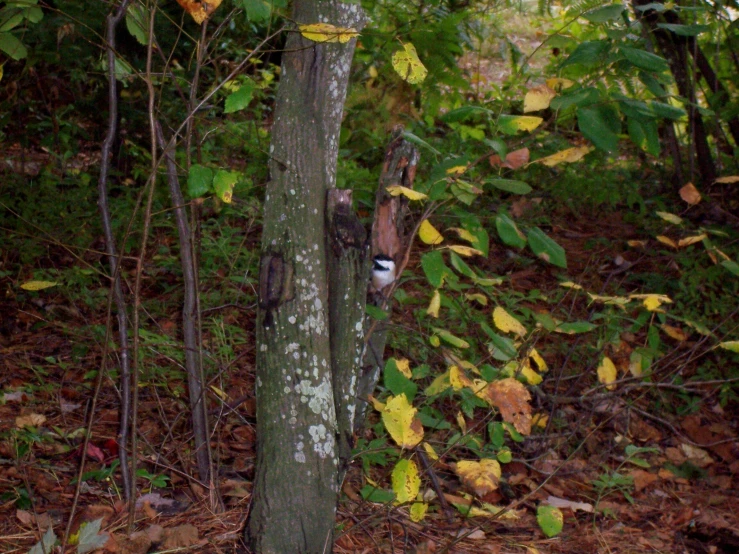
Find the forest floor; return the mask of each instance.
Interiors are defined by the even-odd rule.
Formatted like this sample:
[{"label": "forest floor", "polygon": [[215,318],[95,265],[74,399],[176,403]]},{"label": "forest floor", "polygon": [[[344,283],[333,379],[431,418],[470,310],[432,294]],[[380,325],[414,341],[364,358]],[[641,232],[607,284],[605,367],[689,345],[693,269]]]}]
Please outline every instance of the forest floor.
[{"label": "forest floor", "polygon": [[[535,431],[503,469],[510,493],[485,500],[508,509],[503,517],[464,517],[436,506],[420,524],[410,521],[406,508],[364,501],[359,493],[367,478],[358,459],[343,487],[335,552],[646,553],[727,553],[739,551],[739,412],[735,403],[723,409],[708,388],[703,403],[684,417],[654,412],[654,404],[642,396],[614,396],[587,409],[573,402],[559,411],[571,433]],[[181,373],[141,384],[138,431],[146,453],[139,464],[151,485],[137,501],[136,524],[140,535],[126,538],[126,516],[115,471],[118,400],[113,381],[104,380],[95,410],[92,442],[87,450],[85,473],[71,531],[76,532],[81,522],[103,518],[102,528],[110,535],[103,552],[147,552],[154,534],[162,551],[234,552],[240,549],[243,524],[247,515],[255,455],[253,310],[225,307],[222,320],[248,330],[248,338],[235,347],[233,362],[223,373],[224,402],[211,412],[216,430],[213,445],[218,464],[219,488],[226,511],[211,511],[203,488],[182,475],[191,468],[186,456],[188,440]],[[62,294],[49,294],[41,301],[19,303],[11,293],[0,300],[3,333],[0,338],[0,541],[2,553],[26,553],[50,524],[60,536],[69,519],[82,453],[82,436],[100,362],[100,348],[81,348],[80,341],[92,341],[82,330],[105,324],[105,314],[69,304]],[[619,269],[612,262],[620,255],[636,264],[663,264],[660,254],[644,258],[624,245],[636,232],[617,212],[597,217],[563,218],[553,223],[552,237],[566,248],[574,280],[594,286]],[[503,249],[493,249],[488,262],[504,271],[507,285],[523,293],[536,289],[545,293],[558,285],[552,274],[538,267],[506,272],[511,263]],[[565,516],[563,533],[546,539],[536,521],[536,506],[543,502],[560,504]],[[441,459],[433,469],[449,504],[460,501],[462,490],[447,460]],[[639,464],[624,464],[621,441],[652,448]],[[177,315],[158,320],[163,335],[177,335]],[[593,379],[584,371],[573,377],[579,385],[565,387],[570,396]],[[383,467],[370,472],[375,483],[388,482]],[[545,393],[562,394],[549,379],[541,385]],[[65,264],[63,252],[49,252],[56,263]],[[402,327],[404,314],[399,311],[392,318]],[[160,364],[166,367],[167,357],[160,346]],[[588,241],[605,238],[595,250]],[[4,278],[4,291],[12,288]]]}]

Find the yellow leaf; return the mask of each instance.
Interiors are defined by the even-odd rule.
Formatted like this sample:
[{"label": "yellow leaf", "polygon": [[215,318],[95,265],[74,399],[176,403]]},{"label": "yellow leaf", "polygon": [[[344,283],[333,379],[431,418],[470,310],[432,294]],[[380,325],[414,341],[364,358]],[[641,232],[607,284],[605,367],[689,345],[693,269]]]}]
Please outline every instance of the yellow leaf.
[{"label": "yellow leaf", "polygon": [[426,219],[422,221],[422,222],[419,228],[418,235],[422,242],[426,244],[432,245],[436,245],[442,243],[444,239],[443,237],[431,223]]},{"label": "yellow leaf", "polygon": [[686,341],[690,336],[680,328],[665,324],[661,324],[661,329],[670,337],[681,342]]},{"label": "yellow leaf", "polygon": [[461,228],[451,228],[449,229],[457,233],[460,238],[469,242],[475,244],[479,242],[478,238],[465,229]]},{"label": "yellow leaf", "polygon": [[548,372],[548,367],[545,361],[535,348],[532,348],[530,352],[529,351],[529,356],[536,364],[539,372]]},{"label": "yellow leaf", "polygon": [[423,520],[425,516],[428,509],[428,504],[424,502],[414,502],[411,506],[409,510],[409,514],[411,521],[418,523]]},{"label": "yellow leaf", "polygon": [[518,336],[523,337],[527,334],[527,330],[519,321],[509,314],[506,310],[499,306],[494,309],[493,318],[494,323],[498,329],[504,332],[512,332]]},{"label": "yellow leaf", "polygon": [[432,298],[426,311],[427,314],[435,318],[438,318],[440,309],[441,297],[438,289],[434,291]]},{"label": "yellow leaf", "polygon": [[629,295],[629,299],[633,299],[642,300],[645,307],[648,311],[657,311],[661,304],[672,303],[672,301],[669,297],[665,295],[655,294],[633,294]]},{"label": "yellow leaf", "polygon": [[573,163],[579,161],[587,154],[594,149],[594,147],[586,146],[580,146],[567,149],[561,151],[546,157],[534,161],[540,163],[541,163],[548,167],[552,167],[561,163]]},{"label": "yellow leaf", "polygon": [[739,353],[739,341],[725,341],[718,344],[719,347],[730,351]]},{"label": "yellow leaf", "polygon": [[342,28],[326,23],[316,23],[312,24],[299,25],[298,27],[303,37],[315,42],[322,43],[345,43],[360,34],[353,28]]},{"label": "yellow leaf", "polygon": [[501,467],[497,460],[487,459],[482,459],[479,461],[465,460],[457,462],[455,467],[455,471],[465,485],[473,491],[479,498],[497,489],[501,478]]},{"label": "yellow leaf", "polygon": [[450,374],[449,369],[442,374],[436,377],[432,383],[423,391],[426,396],[433,396],[442,392],[450,388],[451,387],[450,378]]},{"label": "yellow leaf", "polygon": [[701,200],[701,196],[698,190],[692,183],[688,183],[679,189],[680,196],[687,204],[691,205],[697,205]]},{"label": "yellow leaf", "polygon": [[418,57],[415,47],[410,43],[404,43],[401,50],[395,52],[392,57],[392,64],[394,69],[403,79],[412,84],[417,84],[421,82],[425,79],[428,72],[426,68]]},{"label": "yellow leaf", "polygon": [[466,422],[462,413],[458,412],[456,416],[456,420],[461,430],[462,434],[466,434],[467,430],[467,427]]},{"label": "yellow leaf", "polygon": [[677,244],[671,239],[667,237],[662,235],[659,235],[655,237],[659,242],[672,247],[673,248],[677,248]]},{"label": "yellow leaf", "polygon": [[528,360],[523,364],[521,368],[521,373],[529,384],[533,386],[540,384],[544,380],[537,372],[532,369]]},{"label": "yellow leaf", "polygon": [[369,399],[370,401],[373,405],[374,409],[382,413],[385,409],[385,404],[375,398],[371,395],[369,395]]},{"label": "yellow leaf", "polygon": [[481,256],[483,253],[479,250],[468,246],[458,245],[451,245],[447,247],[447,248],[462,256],[469,257],[477,255]]},{"label": "yellow leaf", "polygon": [[34,291],[42,290],[48,288],[56,286],[58,284],[57,282],[43,281],[28,281],[20,285],[21,288],[25,290]]},{"label": "yellow leaf", "polygon": [[576,290],[583,290],[582,286],[576,283],[568,281],[564,281],[566,282],[561,282],[560,281],[559,286],[566,288],[570,288]]},{"label": "yellow leaf", "polygon": [[487,306],[488,302],[487,297],[482,294],[478,293],[465,293],[465,298],[471,301],[475,301],[483,306]]},{"label": "yellow leaf", "polygon": [[739,182],[739,176],[723,176],[723,177],[716,178],[715,183],[727,184],[731,184]]},{"label": "yellow leaf", "polygon": [[427,198],[427,195],[406,187],[398,185],[391,185],[386,188],[386,191],[393,196],[397,196],[402,195],[406,197],[410,200],[422,200]]},{"label": "yellow leaf", "polygon": [[637,352],[632,352],[630,358],[629,367],[629,371],[631,375],[637,378],[643,376],[642,355]]},{"label": "yellow leaf", "polygon": [[395,359],[396,367],[405,377],[410,379],[412,377],[412,373],[410,369],[410,364],[409,360],[405,358]]},{"label": "yellow leaf", "polygon": [[455,390],[460,390],[466,387],[472,387],[473,383],[469,379],[464,373],[458,366],[451,366],[449,370],[449,381],[452,386]]},{"label": "yellow leaf", "polygon": [[549,416],[545,414],[541,413],[533,414],[532,421],[532,425],[544,429],[547,425]]},{"label": "yellow leaf", "polygon": [[599,295],[588,293],[588,295],[593,301],[602,303],[608,305],[613,305],[618,306],[623,308],[630,300],[629,298],[612,296],[603,295]]},{"label": "yellow leaf", "polygon": [[507,124],[513,128],[518,131],[531,131],[537,128],[541,124],[543,120],[541,117],[529,116],[512,116],[508,119]]},{"label": "yellow leaf", "polygon": [[572,87],[575,83],[569,79],[563,78],[550,78],[545,81],[547,86],[557,92]]},{"label": "yellow leaf", "polygon": [[608,357],[604,357],[601,363],[597,369],[598,381],[605,385],[608,390],[613,390],[615,387],[614,383],[617,377],[617,370],[615,364]]},{"label": "yellow leaf", "polygon": [[705,233],[701,233],[703,234],[683,238],[678,241],[678,247],[683,247],[691,245],[702,241],[708,237]]},{"label": "yellow leaf", "polygon": [[424,441],[422,444],[423,448],[427,455],[431,460],[436,461],[440,458],[434,449],[429,443]]},{"label": "yellow leaf", "polygon": [[388,399],[382,412],[382,419],[386,429],[395,442],[403,448],[409,449],[415,447],[423,438],[423,428],[421,422],[416,416],[417,410],[409,403],[405,394],[402,394]]},{"label": "yellow leaf", "polygon": [[526,113],[541,110],[548,108],[552,99],[556,96],[556,92],[547,85],[540,85],[528,90],[525,96],[523,112]]},{"label": "yellow leaf", "polygon": [[643,240],[631,240],[627,241],[627,243],[630,247],[637,248],[642,248],[646,246],[647,245],[647,241]]},{"label": "yellow leaf", "polygon": [[683,219],[676,215],[671,213],[658,211],[654,213],[664,220],[676,225],[679,225],[683,223]]},{"label": "yellow leaf", "polygon": [[396,496],[394,503],[396,505],[404,504],[415,500],[420,490],[420,479],[417,466],[413,460],[407,459],[400,459],[396,464],[393,470],[391,478],[392,484],[392,488]]},{"label": "yellow leaf", "polygon": [[213,391],[220,399],[224,401],[228,401],[229,399],[227,393],[226,393],[221,389],[220,388],[215,386],[216,385],[211,385],[210,387]]},{"label": "yellow leaf", "polygon": [[461,165],[459,166],[455,166],[450,168],[446,170],[446,174],[449,175],[460,175],[464,173],[467,169],[469,167],[466,165]]}]

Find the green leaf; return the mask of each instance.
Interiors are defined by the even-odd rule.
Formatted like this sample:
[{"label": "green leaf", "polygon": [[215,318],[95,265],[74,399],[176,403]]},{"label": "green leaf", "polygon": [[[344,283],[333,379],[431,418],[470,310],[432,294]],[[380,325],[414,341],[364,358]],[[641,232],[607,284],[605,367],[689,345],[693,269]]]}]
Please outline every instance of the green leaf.
[{"label": "green leaf", "polygon": [[27,49],[14,35],[8,32],[0,33],[0,50],[16,61],[27,57]]},{"label": "green leaf", "polygon": [[267,2],[263,0],[241,0],[241,4],[246,13],[248,20],[254,23],[261,23],[269,19],[272,9],[271,2]]},{"label": "green leaf", "polygon": [[446,330],[438,328],[433,328],[433,332],[442,340],[455,347],[465,349],[470,347],[468,342],[454,335],[450,332]]},{"label": "green leaf", "polygon": [[437,156],[441,155],[441,152],[436,149],[427,142],[422,139],[411,132],[405,131],[402,136],[407,140],[412,143],[425,148]]},{"label": "green leaf", "polygon": [[432,251],[423,255],[421,259],[421,264],[427,279],[433,288],[437,289],[442,287],[445,279],[451,274],[451,270],[445,265],[441,251]]},{"label": "green leaf", "polygon": [[581,15],[583,18],[593,23],[602,23],[619,18],[620,18],[622,13],[625,9],[622,4],[614,4],[605,6],[591,10]]},{"label": "green leaf", "polygon": [[490,179],[486,180],[486,183],[491,185],[496,188],[504,191],[522,195],[527,194],[533,190],[527,183],[518,180],[502,179],[495,178],[497,179]]},{"label": "green leaf", "polygon": [[598,326],[594,324],[589,322],[583,321],[578,322],[573,322],[561,323],[556,327],[555,332],[566,334],[576,334],[585,333],[591,331]]},{"label": "green leaf", "polygon": [[535,227],[528,232],[528,239],[531,250],[540,258],[558,267],[565,269],[567,268],[566,256],[564,249],[548,236],[539,228]]},{"label": "green leaf", "polygon": [[240,176],[240,172],[232,171],[222,170],[218,169],[213,179],[213,189],[217,196],[225,203],[231,203],[232,197],[233,189]]},{"label": "green leaf", "polygon": [[256,85],[251,79],[248,79],[242,83],[238,90],[237,90],[226,97],[224,113],[231,113],[245,109],[249,104],[251,102]]},{"label": "green leaf", "polygon": [[454,252],[450,250],[450,262],[453,268],[459,273],[464,276],[474,279],[478,277],[476,273],[468,266],[461,257]]},{"label": "green leaf", "polygon": [[525,246],[527,242],[525,237],[519,230],[511,218],[505,214],[498,214],[495,221],[497,230],[500,238],[504,244],[518,248],[521,248]]},{"label": "green leaf", "polygon": [[636,145],[644,151],[654,156],[659,156],[661,150],[660,145],[657,123],[653,120],[649,119],[628,117],[627,122],[627,126],[630,138]]},{"label": "green leaf", "polygon": [[0,32],[7,32],[11,30],[21,23],[25,18],[23,13],[17,10],[5,8],[5,9],[0,10],[0,26]]},{"label": "green leaf", "polygon": [[602,63],[610,48],[609,41],[597,40],[595,41],[587,41],[580,43],[565,61],[561,64],[560,69],[575,64],[591,67]]},{"label": "green leaf", "polygon": [[125,19],[126,25],[129,32],[141,45],[148,45],[148,15],[143,5],[139,3],[133,3],[128,6]]},{"label": "green leaf", "polygon": [[559,508],[547,505],[540,505],[537,509],[537,521],[545,536],[550,538],[559,534],[563,528],[563,515]]},{"label": "green leaf", "polygon": [[365,307],[365,311],[369,317],[375,320],[382,321],[388,319],[389,315],[386,311],[380,308],[369,303],[367,303]]},{"label": "green leaf", "polygon": [[710,26],[697,24],[686,25],[678,24],[658,23],[656,27],[668,30],[680,36],[697,36],[697,35],[710,30]]},{"label": "green leaf", "polygon": [[395,497],[393,492],[378,488],[375,486],[367,484],[360,491],[362,498],[370,502],[381,504],[387,504],[393,501]]},{"label": "green leaf", "polygon": [[659,98],[664,97],[668,94],[667,93],[661,83],[651,74],[640,71],[638,75],[640,80],[648,89],[654,96]]},{"label": "green leaf", "polygon": [[464,106],[450,111],[441,118],[446,123],[462,121],[474,115],[482,114],[490,116],[494,116],[495,112],[486,108],[475,106]]},{"label": "green leaf", "polygon": [[656,72],[658,73],[669,70],[669,64],[665,59],[652,53],[636,48],[621,46],[619,49],[626,59],[633,65],[643,70]]},{"label": "green leaf", "polygon": [[732,352],[739,353],[739,341],[725,341],[720,343],[717,345],[721,348]]},{"label": "green leaf", "polygon": [[188,178],[187,189],[188,195],[192,198],[198,198],[212,192],[213,178],[213,170],[198,164],[193,164],[190,168]]},{"label": "green leaf", "polygon": [[648,103],[649,106],[657,117],[674,120],[682,120],[686,115],[685,110],[668,104],[654,101]]},{"label": "green leaf", "polygon": [[396,362],[393,358],[389,358],[385,365],[383,373],[383,384],[392,392],[394,396],[405,394],[409,402],[412,402],[417,392],[417,385],[400,372],[397,366]]},{"label": "green leaf", "polygon": [[601,106],[596,107],[578,108],[577,113],[578,126],[583,135],[599,148],[608,152],[613,152],[617,149],[618,143],[618,136],[610,129],[608,120],[606,118]]},{"label": "green leaf", "polygon": [[499,462],[504,464],[512,462],[512,453],[509,447],[505,447],[498,450],[496,457]]},{"label": "green leaf", "polygon": [[493,358],[499,361],[507,362],[517,357],[518,353],[515,342],[510,338],[499,335],[484,322],[479,322],[482,329],[491,340],[491,343],[487,346]]},{"label": "green leaf", "polygon": [[99,534],[102,522],[102,518],[98,519],[81,525],[79,532],[79,538],[77,546],[77,554],[86,554],[95,550],[99,550],[108,542],[109,538],[108,534],[106,533]]},{"label": "green leaf", "polygon": [[571,91],[565,91],[560,95],[551,100],[550,107],[554,110],[563,110],[571,106],[588,106],[597,103],[601,101],[601,96],[599,90],[594,87],[588,87],[569,92]]},{"label": "green leaf", "polygon": [[731,260],[723,260],[720,265],[722,266],[734,275],[739,277],[739,264]]}]

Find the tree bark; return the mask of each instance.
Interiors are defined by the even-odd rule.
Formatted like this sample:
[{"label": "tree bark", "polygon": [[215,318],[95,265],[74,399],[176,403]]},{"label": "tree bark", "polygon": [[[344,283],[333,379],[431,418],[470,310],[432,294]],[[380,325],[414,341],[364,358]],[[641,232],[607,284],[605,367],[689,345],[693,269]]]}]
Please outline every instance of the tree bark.
[{"label": "tree bark", "polygon": [[[257,326],[257,465],[251,511],[246,532],[248,543],[256,553],[322,553],[331,551],[338,493],[337,423],[333,387],[331,342],[329,328],[325,209],[327,190],[335,186],[339,133],[355,39],[345,43],[316,43],[303,38],[298,31],[290,33],[284,54],[270,149],[271,180],[266,189]],[[361,29],[364,17],[360,5],[331,0],[295,0],[292,18],[296,24],[327,22],[338,27]]]}]

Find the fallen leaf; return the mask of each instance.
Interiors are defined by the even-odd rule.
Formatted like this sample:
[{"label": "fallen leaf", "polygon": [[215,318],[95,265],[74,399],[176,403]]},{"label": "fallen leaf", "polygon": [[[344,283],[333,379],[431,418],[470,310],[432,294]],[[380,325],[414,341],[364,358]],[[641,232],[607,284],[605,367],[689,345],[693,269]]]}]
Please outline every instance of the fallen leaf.
[{"label": "fallen leaf", "polygon": [[701,200],[701,196],[699,192],[696,188],[692,183],[689,183],[680,188],[679,193],[681,198],[687,203],[691,205],[697,205]]},{"label": "fallen leaf", "polygon": [[511,423],[518,432],[524,435],[529,435],[531,431],[532,419],[530,401],[531,397],[530,393],[523,384],[513,378],[507,378],[490,383],[477,395],[499,410],[505,422]]},{"label": "fallen leaf", "polygon": [[567,500],[562,498],[550,495],[546,500],[546,503],[552,506],[562,509],[569,509],[575,512],[579,510],[588,513],[593,513],[594,508],[592,504]]},{"label": "fallen leaf", "polygon": [[36,413],[33,413],[22,416],[15,417],[15,425],[17,429],[21,429],[27,426],[32,427],[37,427],[42,425],[46,422],[46,418],[44,415]]},{"label": "fallen leaf", "polygon": [[639,492],[653,483],[660,479],[659,475],[651,473],[642,469],[634,469],[629,472],[629,474],[633,479],[634,486],[636,492]]},{"label": "fallen leaf", "polygon": [[466,460],[457,462],[455,466],[455,471],[465,485],[473,491],[479,498],[497,489],[500,481],[501,473],[500,463],[496,460],[488,459],[483,459],[479,461]]}]

